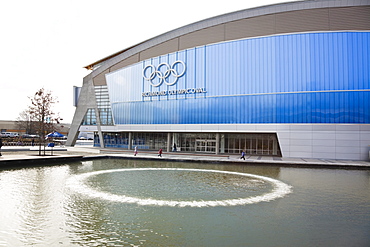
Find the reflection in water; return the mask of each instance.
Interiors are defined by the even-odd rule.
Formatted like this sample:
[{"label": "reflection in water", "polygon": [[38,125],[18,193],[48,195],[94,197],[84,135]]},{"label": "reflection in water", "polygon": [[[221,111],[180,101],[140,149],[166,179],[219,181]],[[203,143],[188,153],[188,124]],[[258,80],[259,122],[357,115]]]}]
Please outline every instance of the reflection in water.
[{"label": "reflection in water", "polygon": [[[25,169],[9,171],[4,171],[0,173],[0,197],[2,198],[0,228],[1,232],[6,234],[0,234],[0,244],[5,244],[13,246],[18,246],[26,243],[31,244],[45,243],[52,244],[59,240],[54,237],[54,232],[58,232],[64,227],[65,221],[65,215],[61,213],[63,205],[64,197],[63,193],[65,180],[69,175],[67,166],[63,167],[43,168]],[[10,229],[11,234],[7,233]]]},{"label": "reflection in water", "polygon": [[[369,246],[370,214],[370,175],[368,171],[358,170],[348,170],[306,169],[231,165],[160,162],[112,159],[91,161],[66,165],[1,171],[0,176],[0,245],[11,246],[131,246],[326,246]],[[276,200],[256,204],[227,207],[180,208],[176,207],[143,206],[135,204],[122,203],[92,198],[69,189],[68,184],[76,175],[115,169],[119,170],[129,168],[174,168],[211,170],[253,174],[279,180],[293,186],[294,192]],[[170,171],[153,174],[149,171],[104,173],[90,177],[86,181],[89,187],[120,196],[127,195],[134,197],[167,200],[174,197],[181,201],[190,198],[198,201],[202,198],[222,200],[226,199],[253,196],[270,191],[273,186],[260,178],[243,177],[220,173],[197,173],[189,171],[178,172]]]}]

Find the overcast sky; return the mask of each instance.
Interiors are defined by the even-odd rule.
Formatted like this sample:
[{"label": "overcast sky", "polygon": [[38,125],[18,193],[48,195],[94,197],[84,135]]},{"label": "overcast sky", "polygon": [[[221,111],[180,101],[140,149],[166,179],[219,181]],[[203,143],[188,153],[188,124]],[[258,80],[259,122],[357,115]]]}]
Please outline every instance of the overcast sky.
[{"label": "overcast sky", "polygon": [[62,1],[46,0],[10,0],[0,2],[1,43],[0,48],[0,66],[1,70],[0,85],[0,120],[16,120],[20,113],[30,105],[29,97],[33,95],[37,90],[43,87],[58,98],[59,103],[55,105],[54,111],[59,113],[65,123],[71,123],[75,109],[72,104],[72,86],[82,86],[82,78],[90,72],[83,67],[116,52],[166,32],[191,23],[222,14],[254,7],[289,1],[265,0],[252,1],[248,0],[229,0],[225,1],[203,0],[172,1],[168,0],[144,0],[140,1],[130,0],[66,0]]}]

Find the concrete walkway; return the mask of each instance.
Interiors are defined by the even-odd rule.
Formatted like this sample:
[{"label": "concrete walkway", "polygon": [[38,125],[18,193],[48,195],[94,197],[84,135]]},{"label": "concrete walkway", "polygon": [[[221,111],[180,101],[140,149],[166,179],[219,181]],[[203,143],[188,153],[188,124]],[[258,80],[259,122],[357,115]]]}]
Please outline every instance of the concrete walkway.
[{"label": "concrete walkway", "polygon": [[100,150],[88,149],[78,149],[72,148],[72,150],[68,150],[68,148],[62,147],[46,148],[45,152],[46,156],[39,156],[39,147],[21,146],[3,146],[1,149],[0,168],[16,166],[26,166],[34,164],[43,164],[61,162],[65,161],[80,160],[89,155],[94,153],[98,153]]},{"label": "concrete walkway", "polygon": [[140,159],[175,161],[193,162],[232,163],[243,164],[289,166],[300,167],[336,168],[357,169],[370,169],[370,161],[335,160],[316,159],[296,158],[291,158],[264,156],[252,156],[246,155],[244,160],[240,159],[240,155],[219,155],[195,153],[170,152],[168,153],[164,152],[159,158],[157,152],[140,150],[137,156],[134,156],[133,151],[129,151],[120,149],[103,149],[91,147],[55,147],[52,151],[50,147],[46,149],[46,156],[38,156],[38,148],[22,147],[11,146],[13,147],[4,147],[1,149],[3,156],[0,157],[0,166],[3,167],[10,164],[17,164],[33,162],[39,163],[56,162],[71,160],[78,160],[102,158],[112,157],[113,158]]}]

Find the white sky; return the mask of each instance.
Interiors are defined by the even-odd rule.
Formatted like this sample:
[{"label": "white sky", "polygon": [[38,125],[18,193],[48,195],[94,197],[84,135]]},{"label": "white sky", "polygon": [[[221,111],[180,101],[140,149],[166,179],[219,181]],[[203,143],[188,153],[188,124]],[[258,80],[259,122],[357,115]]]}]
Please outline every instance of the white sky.
[{"label": "white sky", "polygon": [[27,109],[30,104],[29,98],[39,89],[43,87],[58,98],[59,103],[55,105],[54,111],[59,113],[65,123],[71,123],[75,109],[72,104],[72,86],[82,86],[82,78],[90,72],[83,67],[107,56],[143,41],[185,25],[218,15],[235,11],[259,6],[291,1],[265,0],[228,0],[224,1],[204,0],[187,0],[183,1],[159,0],[144,0],[140,1],[130,0],[66,0],[62,1],[50,0],[11,0],[0,2],[0,67],[1,71],[0,84],[0,120],[15,120],[23,110]]}]

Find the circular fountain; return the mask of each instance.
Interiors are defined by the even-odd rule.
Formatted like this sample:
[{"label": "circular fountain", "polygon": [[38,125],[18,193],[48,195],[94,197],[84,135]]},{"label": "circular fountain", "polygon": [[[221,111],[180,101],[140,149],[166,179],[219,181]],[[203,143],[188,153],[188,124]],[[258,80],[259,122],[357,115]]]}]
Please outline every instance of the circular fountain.
[{"label": "circular fountain", "polygon": [[[90,197],[116,202],[142,205],[155,206],[184,207],[202,207],[233,206],[251,204],[270,201],[283,197],[292,191],[290,186],[278,180],[263,176],[245,173],[216,170],[197,169],[175,168],[131,168],[129,169],[117,169],[97,171],[76,175],[70,178],[67,184],[72,190]],[[135,181],[144,181],[150,188],[161,187],[155,191],[150,191],[152,196],[146,197],[112,193],[111,191],[106,191],[102,185],[96,186],[100,188],[94,188],[87,183],[87,180],[100,175],[114,173],[130,173],[129,177],[136,176]],[[184,198],[168,198],[162,199],[158,192],[164,192],[168,195],[165,188],[173,188],[180,187],[181,193],[186,195]],[[164,177],[153,180],[162,181],[155,186],[146,179],[142,177],[141,173],[146,171],[146,176],[150,177],[159,172],[163,173],[169,171],[173,173],[169,175],[164,173]],[[190,181],[187,186],[180,186],[176,183],[181,183],[196,173],[199,179]],[[214,193],[213,199],[207,198],[201,198],[205,191],[210,191]],[[172,185],[163,181],[175,174],[178,179],[172,179]],[[227,194],[231,195],[231,198],[217,198],[217,194]],[[183,193],[188,188],[194,191]],[[129,187],[136,186],[135,183],[130,183]],[[120,188],[124,191],[131,190],[128,188]],[[214,174],[211,176],[204,176],[204,175]],[[121,180],[125,179],[121,174]],[[176,197],[180,193],[176,191]],[[192,187],[198,187],[194,190]],[[197,185],[197,180],[200,181]],[[184,178],[184,171],[186,175]]]}]

